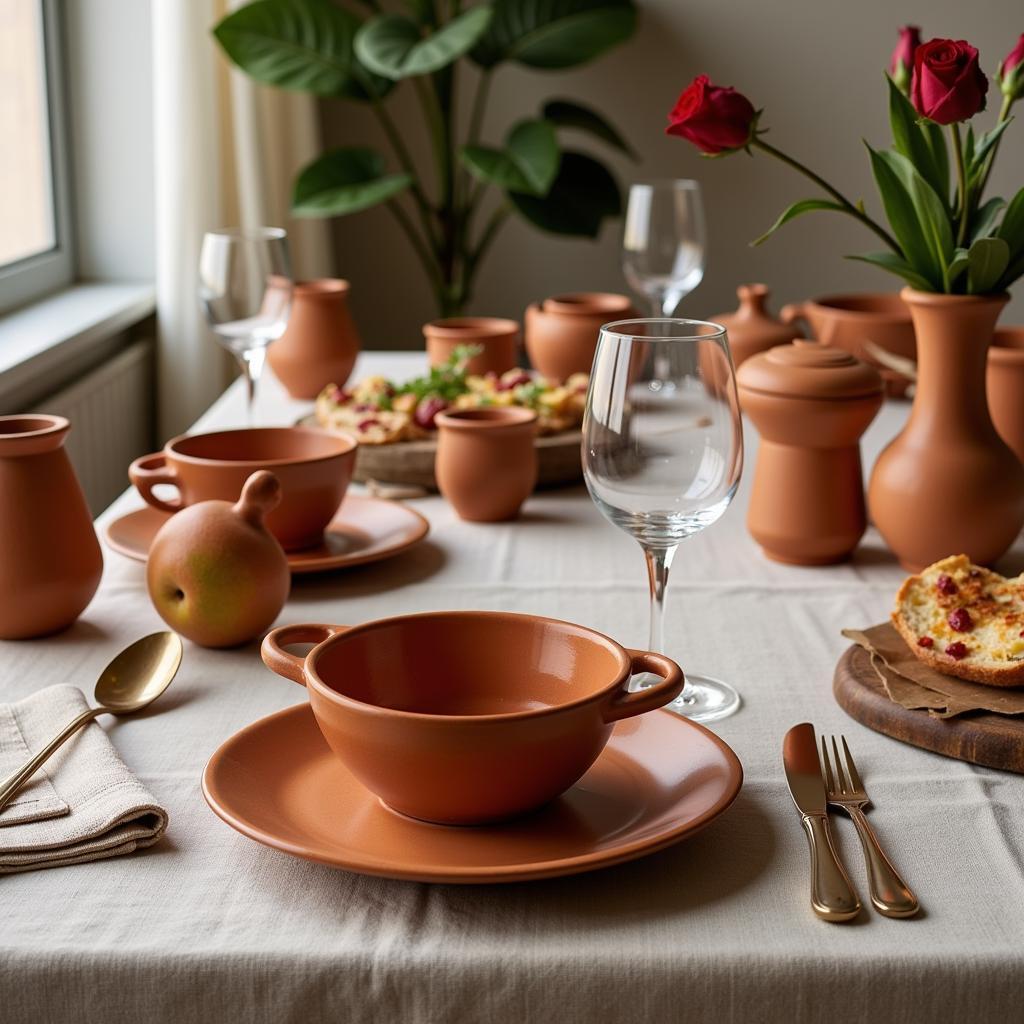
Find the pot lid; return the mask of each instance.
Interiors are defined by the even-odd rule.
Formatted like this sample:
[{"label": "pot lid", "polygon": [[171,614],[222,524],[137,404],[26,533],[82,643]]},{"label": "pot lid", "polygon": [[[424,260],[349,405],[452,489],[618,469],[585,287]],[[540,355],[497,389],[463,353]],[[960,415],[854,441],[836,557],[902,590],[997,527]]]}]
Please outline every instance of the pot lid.
[{"label": "pot lid", "polygon": [[876,369],[861,361],[845,350],[798,338],[790,344],[778,346],[747,359],[737,371],[737,380],[741,387],[765,393],[793,397],[818,398],[853,398],[881,393],[883,386],[882,378]]}]

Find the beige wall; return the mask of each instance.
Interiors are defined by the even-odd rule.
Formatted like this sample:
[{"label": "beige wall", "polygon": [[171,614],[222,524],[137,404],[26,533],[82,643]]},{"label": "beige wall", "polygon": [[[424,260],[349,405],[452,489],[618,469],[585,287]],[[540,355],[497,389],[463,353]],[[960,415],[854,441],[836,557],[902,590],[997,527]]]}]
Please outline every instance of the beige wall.
[{"label": "beige wall", "polygon": [[[746,0],[640,0],[641,26],[633,41],[590,66],[567,73],[540,73],[508,66],[496,76],[485,134],[488,142],[499,143],[509,123],[532,113],[550,96],[574,97],[603,111],[621,128],[644,159],[638,167],[614,154],[608,158],[622,185],[642,176],[696,177],[703,185],[711,244],[705,282],[681,305],[682,314],[705,318],[733,307],[736,284],[761,279],[773,287],[775,305],[826,292],[895,288],[895,279],[872,268],[843,260],[841,254],[876,248],[873,235],[838,214],[812,214],[790,225],[758,250],[747,246],[790,201],[814,194],[809,183],[770,159],[739,154],[720,160],[703,160],[688,143],[663,135],[666,114],[682,86],[702,70],[722,85],[735,85],[764,110],[771,142],[805,159],[854,197],[863,195],[871,209],[878,210],[861,137],[881,146],[889,144],[883,74],[900,22],[918,22],[928,36],[967,38],[980,49],[983,68],[990,74],[1024,28],[1020,0],[990,0],[966,5],[955,0],[909,0],[897,6],[879,1],[795,0],[769,4]],[[411,254],[386,212],[378,209],[334,222],[339,274],[352,279],[356,315],[368,347],[407,348],[420,344],[419,325],[433,315],[431,297]],[[535,298],[566,290],[626,290],[619,268],[620,221],[607,224],[598,242],[559,239],[510,220],[481,274],[472,312],[516,316]],[[328,103],[323,110],[326,143],[385,145],[365,108],[349,103]],[[1002,195],[1024,184],[1024,123],[1010,126],[991,185]],[[404,95],[396,100],[396,112],[418,154],[427,156],[415,106]],[[1024,322],[1024,287],[1018,286],[1018,295],[1003,322]],[[999,100],[993,84],[985,124],[994,119]],[[468,100],[471,83],[465,79],[462,96]]]}]

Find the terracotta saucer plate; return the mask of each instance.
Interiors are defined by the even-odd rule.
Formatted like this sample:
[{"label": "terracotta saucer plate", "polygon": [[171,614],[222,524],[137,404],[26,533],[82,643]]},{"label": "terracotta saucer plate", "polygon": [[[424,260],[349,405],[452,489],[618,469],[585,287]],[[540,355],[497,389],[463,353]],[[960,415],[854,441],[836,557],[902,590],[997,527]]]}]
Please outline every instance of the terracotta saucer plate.
[{"label": "terracotta saucer plate", "polygon": [[[404,504],[366,496],[347,495],[327,528],[323,543],[314,547],[286,553],[292,573],[309,573],[346,568],[391,557],[405,551],[422,540],[428,533],[430,523],[421,515]],[[154,536],[170,515],[147,506],[113,520],[104,529],[106,543],[114,550],[132,559],[145,562]]]},{"label": "terracotta saucer plate", "polygon": [[668,712],[657,711],[618,723],[606,748],[585,776],[560,798],[531,815],[496,825],[456,827],[424,823],[391,811],[357,781],[329,749],[306,703],[258,720],[226,741],[211,758],[203,774],[203,794],[216,815],[242,834],[276,850],[350,871],[392,878],[439,883],[491,883],[521,881],[579,873],[627,861],[669,846],[708,825],[731,805],[742,785],[742,766],[731,749],[707,729]]}]

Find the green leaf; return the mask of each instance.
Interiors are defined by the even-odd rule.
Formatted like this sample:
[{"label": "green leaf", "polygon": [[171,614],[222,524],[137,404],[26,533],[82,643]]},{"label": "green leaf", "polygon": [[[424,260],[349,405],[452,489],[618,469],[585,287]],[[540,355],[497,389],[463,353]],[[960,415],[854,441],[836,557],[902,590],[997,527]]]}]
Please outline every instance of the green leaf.
[{"label": "green leaf", "polygon": [[399,14],[383,14],[372,19],[362,26],[355,38],[355,53],[362,64],[372,72],[393,80],[418,75],[430,74],[447,66],[470,50],[482,36],[491,20],[493,11],[487,4],[470,8],[428,36],[422,37],[420,26],[412,19]]},{"label": "green leaf", "polygon": [[765,233],[749,244],[753,246],[758,246],[768,239],[771,235],[783,225],[806,212],[821,210],[826,210],[840,212],[845,212],[845,208],[839,204],[830,201],[815,199],[806,199],[794,203],[785,210]]},{"label": "green leaf", "polygon": [[996,235],[1006,241],[1010,248],[1012,258],[1016,258],[1019,254],[1024,253],[1024,187],[1013,198],[1008,205],[1001,224]]},{"label": "green leaf", "polygon": [[473,51],[471,56],[482,67],[491,68],[503,61],[512,60],[537,68],[560,69],[581,65],[629,38],[635,30],[637,18],[634,0],[494,0],[494,19],[487,32]]},{"label": "green leaf", "polygon": [[294,185],[292,200],[292,213],[301,217],[318,217],[351,214],[384,202],[408,187],[412,180],[408,174],[384,174],[384,160],[374,150],[358,147],[347,147],[328,152],[305,167],[300,173]]},{"label": "green leaf", "polygon": [[968,252],[968,291],[972,294],[987,294],[993,292],[997,283],[1008,267],[1010,256],[1010,251],[1006,241],[1000,238],[982,238],[972,243]]},{"label": "green leaf", "polygon": [[611,173],[598,161],[583,154],[569,151],[563,154],[559,173],[547,196],[542,198],[511,192],[508,197],[519,213],[541,229],[559,234],[596,238],[605,217],[616,217],[621,214],[622,202],[618,185]]},{"label": "green leaf", "polygon": [[978,175],[987,156],[1014,118],[1009,118],[1000,122],[990,131],[981,134],[978,138],[971,162],[968,166],[969,173],[973,176]]},{"label": "green leaf", "polygon": [[971,227],[971,241],[993,234],[993,228],[1000,212],[1006,204],[1005,200],[999,197],[993,197],[986,201],[975,213]]},{"label": "green leaf", "polygon": [[[942,161],[940,165],[928,134],[918,122],[917,112],[904,94],[887,75],[886,77],[889,89],[889,112],[895,150],[909,160],[945,203],[948,193],[948,160],[943,146]],[[940,129],[937,137],[942,138]]]},{"label": "green leaf", "polygon": [[561,156],[553,126],[547,120],[521,121],[513,127],[506,141],[506,148],[501,151],[481,146],[464,146],[460,153],[461,160],[474,176],[487,183],[496,185],[507,190],[541,197],[546,196],[558,172]]},{"label": "green leaf", "polygon": [[635,152],[617,130],[599,114],[588,107],[566,100],[551,100],[545,104],[542,112],[544,119],[561,128],[568,128],[583,131],[624,153],[636,162],[639,158]]},{"label": "green leaf", "polygon": [[932,283],[920,274],[904,260],[894,253],[887,250],[850,255],[848,259],[864,262],[877,266],[904,279],[907,283],[918,290],[931,292],[936,290]]},{"label": "green leaf", "polygon": [[919,125],[921,131],[928,143],[933,156],[934,179],[931,183],[946,206],[950,206],[950,162],[945,134],[942,127],[934,122],[926,121]]},{"label": "green leaf", "polygon": [[947,278],[951,288],[968,267],[968,250],[963,248],[956,248],[954,256],[947,269]]}]

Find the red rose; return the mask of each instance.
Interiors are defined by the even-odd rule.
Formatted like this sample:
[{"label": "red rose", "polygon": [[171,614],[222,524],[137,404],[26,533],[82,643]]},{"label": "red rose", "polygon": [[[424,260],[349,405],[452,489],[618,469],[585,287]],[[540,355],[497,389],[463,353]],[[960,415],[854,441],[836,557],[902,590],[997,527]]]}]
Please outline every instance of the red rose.
[{"label": "red rose", "polygon": [[699,75],[681,94],[669,117],[668,134],[677,135],[690,141],[706,154],[715,155],[742,148],[751,141],[757,113],[749,100],[734,89],[712,85],[706,75]]},{"label": "red rose", "polygon": [[934,39],[918,47],[915,53],[911,95],[912,103],[919,114],[939,124],[945,125],[967,120],[984,109],[988,82],[978,63],[978,50],[963,40]]},{"label": "red rose", "polygon": [[920,30],[919,26],[904,26],[899,29],[899,39],[891,57],[889,71],[892,78],[899,88],[905,92],[909,89],[916,50],[921,45]]},{"label": "red rose", "polygon": [[1024,34],[1022,34],[1014,47],[999,66],[997,77],[1002,91],[1005,96],[1014,100],[1022,98],[1024,94]]}]

